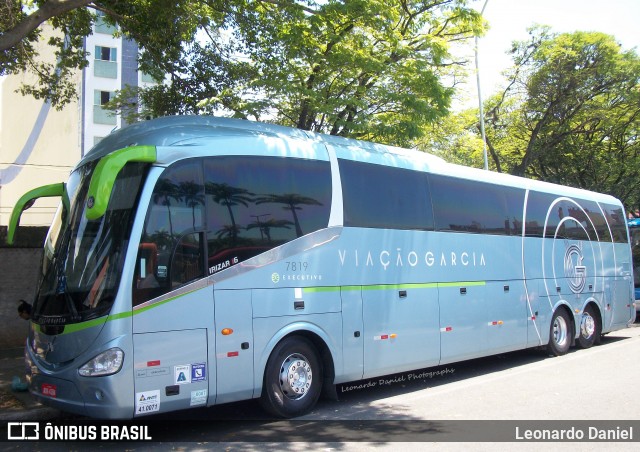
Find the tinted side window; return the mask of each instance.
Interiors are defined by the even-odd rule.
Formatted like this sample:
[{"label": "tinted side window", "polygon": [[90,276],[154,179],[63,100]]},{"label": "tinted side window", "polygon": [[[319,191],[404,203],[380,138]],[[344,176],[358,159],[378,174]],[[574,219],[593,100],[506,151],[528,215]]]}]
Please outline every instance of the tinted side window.
[{"label": "tinted side window", "polygon": [[343,192],[344,226],[376,228],[418,230],[433,230],[433,217],[426,174],[416,171],[339,159],[339,165]]},{"label": "tinted side window", "polygon": [[628,241],[627,236],[627,226],[626,217],[622,208],[614,205],[602,204],[602,207],[605,213],[607,222],[609,223],[613,237],[613,241],[617,243],[624,243]]},{"label": "tinted side window", "polygon": [[606,241],[611,240],[605,220],[598,205],[594,201],[561,199],[556,195],[530,191],[527,204],[526,235],[533,237],[561,238],[581,240]]},{"label": "tinted side window", "polygon": [[524,197],[524,190],[443,176],[433,175],[429,177],[433,202],[436,230],[507,235],[520,235],[522,231],[522,216]]},{"label": "tinted side window", "polygon": [[202,176],[202,162],[193,160],[178,163],[167,169],[156,184],[146,218],[137,259],[134,282],[134,306],[161,295],[195,279],[204,276],[204,254],[200,236],[204,228],[204,188]]},{"label": "tinted side window", "polygon": [[309,233],[327,227],[331,204],[331,172],[329,162],[292,158],[245,156],[212,157],[205,161],[205,190],[207,202],[207,239],[209,254],[209,274],[213,274],[230,266]]}]

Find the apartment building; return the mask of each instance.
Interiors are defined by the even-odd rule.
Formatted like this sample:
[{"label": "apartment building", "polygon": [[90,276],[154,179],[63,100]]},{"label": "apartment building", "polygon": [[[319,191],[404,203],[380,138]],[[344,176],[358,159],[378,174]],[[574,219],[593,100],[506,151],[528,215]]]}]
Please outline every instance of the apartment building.
[{"label": "apartment building", "polygon": [[[149,76],[140,72],[137,65],[138,47],[134,41],[114,37],[115,28],[98,19],[94,27],[94,33],[86,38],[85,47],[89,55],[89,66],[76,74],[77,90],[79,94],[77,101],[58,111],[46,102],[23,96],[16,92],[22,82],[29,81],[29,74],[12,75],[0,78],[0,227],[8,224],[12,209],[19,197],[32,188],[48,184],[65,181],[74,165],[97,143],[115,129],[124,126],[122,119],[103,107],[117,91],[128,85],[141,86],[154,83]],[[55,199],[41,199],[31,208],[23,213],[21,225],[49,225],[59,201]],[[41,56],[46,57],[48,51],[44,48]]]}]

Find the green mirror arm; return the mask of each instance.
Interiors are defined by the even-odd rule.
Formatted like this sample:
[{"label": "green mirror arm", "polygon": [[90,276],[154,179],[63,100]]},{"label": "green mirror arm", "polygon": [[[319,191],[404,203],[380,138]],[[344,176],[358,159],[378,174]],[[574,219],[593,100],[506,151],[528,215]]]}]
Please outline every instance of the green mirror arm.
[{"label": "green mirror arm", "polygon": [[117,175],[126,164],[130,162],[145,162],[152,163],[156,161],[157,155],[155,146],[131,146],[114,152],[103,157],[98,163],[91,179],[87,196],[87,201],[86,218],[90,220],[96,220],[103,216],[106,211],[107,207]]},{"label": "green mirror arm", "polygon": [[69,210],[69,202],[64,183],[57,183],[36,188],[23,195],[17,202],[12,212],[8,228],[7,237],[7,242],[9,245],[13,245],[16,230],[19,224],[22,213],[24,211],[31,207],[32,202],[39,198],[48,197],[54,197],[61,196],[66,209]]}]

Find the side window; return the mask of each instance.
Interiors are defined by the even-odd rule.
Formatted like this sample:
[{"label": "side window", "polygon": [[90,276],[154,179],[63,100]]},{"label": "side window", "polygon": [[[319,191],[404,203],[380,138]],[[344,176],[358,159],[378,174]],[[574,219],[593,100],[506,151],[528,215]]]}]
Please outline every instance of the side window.
[{"label": "side window", "polygon": [[617,243],[625,243],[628,241],[627,230],[627,224],[626,217],[622,208],[614,205],[602,204],[602,207],[605,213],[606,219],[611,229],[613,241]]},{"label": "side window", "polygon": [[171,260],[170,272],[171,287],[177,287],[203,277],[205,273],[204,268],[202,232],[188,234],[182,237],[176,247]]},{"label": "side window", "polygon": [[339,165],[343,192],[344,226],[390,229],[419,230],[433,230],[433,217],[426,174],[416,171],[348,160],[339,159]]},{"label": "side window", "polygon": [[520,235],[522,231],[522,218],[524,199],[524,190],[510,187],[506,187],[480,182],[444,176],[434,175],[429,177],[433,202],[436,230],[445,231],[507,235]]},{"label": "side window", "polygon": [[527,202],[526,235],[533,237],[562,238],[578,240],[611,241],[606,223],[598,205],[593,201],[569,199],[561,199],[556,195],[531,191]]},{"label": "side window", "polygon": [[166,170],[156,184],[146,217],[144,229],[140,243],[136,265],[133,294],[134,306],[156,297],[205,275],[203,242],[204,230],[204,186],[202,180],[202,161],[191,160],[177,163]]},{"label": "side window", "polygon": [[205,194],[207,202],[207,217],[208,273],[212,274],[311,232],[327,227],[331,204],[331,178],[329,162],[294,158],[251,156],[212,157],[205,161]]}]

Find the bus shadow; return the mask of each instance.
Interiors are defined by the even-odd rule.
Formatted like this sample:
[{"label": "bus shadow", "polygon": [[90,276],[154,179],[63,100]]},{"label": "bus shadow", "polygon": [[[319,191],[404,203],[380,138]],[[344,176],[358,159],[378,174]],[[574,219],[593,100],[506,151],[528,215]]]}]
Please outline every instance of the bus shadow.
[{"label": "bus shadow", "polygon": [[[372,403],[376,400],[444,386],[448,384],[520,367],[553,358],[548,352],[546,347],[537,347],[468,360],[435,367],[426,368],[408,372],[400,373],[337,385],[339,401],[348,405]],[[602,338],[601,344],[594,347],[602,347],[629,339],[628,337],[607,335]],[[318,405],[318,409],[328,409],[334,401],[328,400],[321,400]],[[569,350],[568,355],[583,351],[578,347],[574,346]]]},{"label": "bus shadow", "polygon": [[[229,444],[229,451],[246,443],[260,442],[262,450],[298,450],[294,442],[313,442],[316,447],[328,446],[339,451],[348,442],[374,442],[379,445],[405,441],[449,441],[456,438],[472,438],[484,429],[496,428],[490,421],[470,421],[428,420],[409,413],[390,412],[388,408],[376,406],[374,402],[385,398],[412,393],[524,366],[551,359],[546,350],[541,348],[511,352],[434,367],[343,384],[336,386],[339,400],[321,399],[311,413],[292,420],[275,419],[262,410],[256,400],[252,400],[151,416],[148,420],[166,426],[166,437],[159,439],[177,443],[196,439],[199,443],[211,441]],[[629,338],[620,336],[606,336],[598,347],[606,347]],[[578,352],[578,348],[571,348],[570,354]]]},{"label": "bus shadow", "polygon": [[[328,418],[321,413],[356,404],[368,404],[379,399],[430,389],[473,378],[520,367],[554,358],[547,353],[546,347],[539,347],[493,355],[439,366],[420,369],[336,385],[338,400],[321,397],[315,408],[310,414],[297,418],[303,420],[314,420]],[[262,409],[256,399],[236,402],[157,415],[149,417],[160,420],[169,419],[187,420],[194,419],[245,421],[271,421],[276,420]],[[601,344],[595,347],[604,347],[630,338],[622,336],[603,336]],[[567,354],[571,355],[582,350],[573,346]],[[370,417],[377,418],[380,414],[370,413]]]}]

